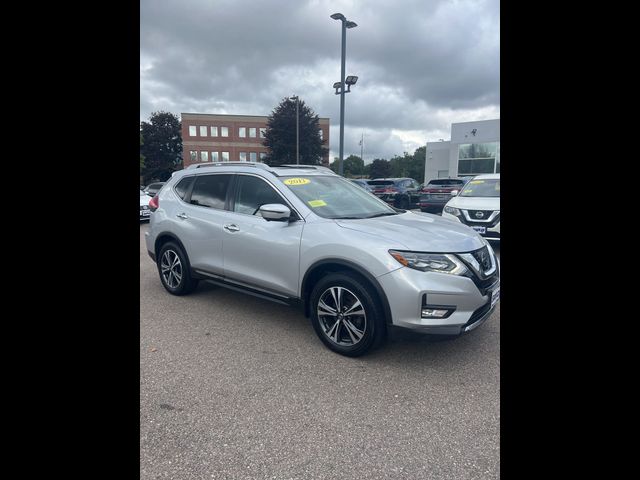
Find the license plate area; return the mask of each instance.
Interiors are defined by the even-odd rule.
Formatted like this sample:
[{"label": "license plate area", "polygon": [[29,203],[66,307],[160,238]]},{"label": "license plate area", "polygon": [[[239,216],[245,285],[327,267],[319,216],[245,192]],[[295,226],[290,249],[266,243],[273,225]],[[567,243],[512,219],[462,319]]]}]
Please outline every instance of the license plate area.
[{"label": "license plate area", "polygon": [[482,226],[472,226],[473,229],[477,232],[481,234],[486,234],[486,227]]}]

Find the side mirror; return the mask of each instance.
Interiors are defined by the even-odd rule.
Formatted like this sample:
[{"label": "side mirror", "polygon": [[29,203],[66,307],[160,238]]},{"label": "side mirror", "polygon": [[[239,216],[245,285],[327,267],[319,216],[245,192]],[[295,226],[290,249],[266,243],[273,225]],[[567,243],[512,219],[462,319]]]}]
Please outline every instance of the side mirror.
[{"label": "side mirror", "polygon": [[453,190],[450,192],[451,196],[457,196],[459,192],[458,190]]},{"label": "side mirror", "polygon": [[291,214],[290,209],[286,206],[282,204],[265,204],[260,207],[259,210],[260,215],[268,221],[289,221]]}]

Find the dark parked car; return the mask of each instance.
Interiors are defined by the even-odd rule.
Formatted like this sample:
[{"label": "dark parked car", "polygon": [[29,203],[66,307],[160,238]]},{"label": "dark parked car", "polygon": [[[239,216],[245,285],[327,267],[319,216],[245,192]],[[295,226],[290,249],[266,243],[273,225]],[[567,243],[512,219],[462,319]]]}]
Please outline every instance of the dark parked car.
[{"label": "dark parked car", "polygon": [[411,178],[389,178],[383,179],[381,178],[368,181],[373,190],[374,194],[386,202],[398,208],[405,209],[417,208],[419,200],[421,195],[419,182]]},{"label": "dark parked car", "polygon": [[371,192],[373,191],[372,187],[369,184],[367,180],[359,179],[350,179],[351,182],[365,189],[366,191]]},{"label": "dark parked car", "polygon": [[441,213],[445,205],[451,198],[451,192],[455,190],[459,191],[474,177],[470,176],[469,177],[447,178],[434,179],[428,182],[422,189],[422,194],[419,200],[420,211],[432,213]]},{"label": "dark parked car", "polygon": [[145,193],[150,196],[155,196],[165,183],[166,182],[158,182],[150,184],[144,189]]}]

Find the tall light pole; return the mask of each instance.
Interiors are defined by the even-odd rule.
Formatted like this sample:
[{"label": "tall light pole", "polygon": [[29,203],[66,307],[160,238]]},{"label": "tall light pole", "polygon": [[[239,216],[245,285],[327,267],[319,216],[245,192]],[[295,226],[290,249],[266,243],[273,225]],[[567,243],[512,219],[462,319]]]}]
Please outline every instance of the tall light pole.
[{"label": "tall light pole", "polygon": [[339,174],[343,175],[343,161],[344,139],[344,114],[345,100],[344,96],[345,92],[345,72],[346,50],[346,28],[353,28],[357,26],[356,22],[348,21],[342,13],[335,13],[330,16],[333,19],[342,21],[342,44],[341,67],[340,96],[341,96],[340,105],[340,133],[339,156]]},{"label": "tall light pole", "polygon": [[289,98],[296,101],[296,164],[299,165],[299,97],[297,96],[293,96]]}]

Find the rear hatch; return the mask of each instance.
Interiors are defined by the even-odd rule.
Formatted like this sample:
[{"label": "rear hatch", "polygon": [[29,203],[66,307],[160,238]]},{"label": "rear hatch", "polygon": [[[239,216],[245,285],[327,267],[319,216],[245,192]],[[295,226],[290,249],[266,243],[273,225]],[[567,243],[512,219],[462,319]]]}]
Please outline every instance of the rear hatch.
[{"label": "rear hatch", "polygon": [[390,180],[371,180],[367,182],[372,189],[374,194],[378,195],[383,194],[389,190],[394,186],[394,182]]},{"label": "rear hatch", "polygon": [[421,199],[428,200],[449,200],[451,197],[450,193],[454,190],[460,190],[464,187],[464,182],[459,180],[443,179],[441,180],[432,180],[423,188],[421,192],[423,195]]}]

